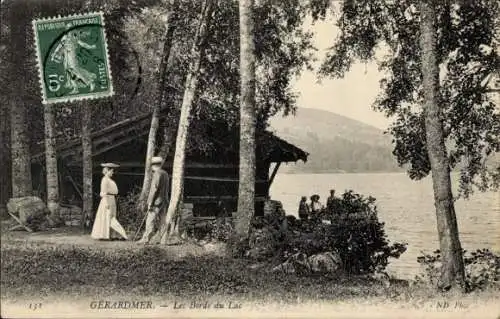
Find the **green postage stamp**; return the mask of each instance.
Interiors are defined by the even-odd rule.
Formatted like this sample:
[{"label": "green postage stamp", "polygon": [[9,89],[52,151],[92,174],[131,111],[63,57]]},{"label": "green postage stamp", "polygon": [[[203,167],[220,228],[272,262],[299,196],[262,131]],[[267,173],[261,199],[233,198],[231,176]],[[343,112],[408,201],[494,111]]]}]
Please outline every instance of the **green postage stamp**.
[{"label": "green postage stamp", "polygon": [[35,37],[37,58],[41,87],[42,102],[46,104],[112,96],[113,90],[112,81],[104,23],[104,18],[101,12],[80,14],[63,17],[37,19],[33,21],[33,25]]}]

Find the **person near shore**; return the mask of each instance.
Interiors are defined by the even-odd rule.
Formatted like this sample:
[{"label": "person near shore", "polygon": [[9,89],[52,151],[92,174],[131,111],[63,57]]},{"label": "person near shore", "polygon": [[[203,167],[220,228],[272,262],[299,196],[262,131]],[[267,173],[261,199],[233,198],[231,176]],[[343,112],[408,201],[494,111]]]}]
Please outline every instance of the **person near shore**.
[{"label": "person near shore", "polygon": [[307,220],[309,217],[310,213],[310,209],[307,203],[307,198],[306,196],[302,196],[300,201],[299,204],[298,215],[301,220]]},{"label": "person near shore", "polygon": [[326,207],[329,211],[333,211],[335,200],[336,199],[335,194],[335,190],[333,189],[330,190],[330,195],[327,199],[327,202]]},{"label": "person near shore", "polygon": [[320,196],[316,194],[310,197],[311,202],[310,204],[310,208],[311,216],[315,216],[319,214],[323,209],[324,208],[320,201]]},{"label": "person near shore", "polygon": [[103,177],[101,181],[100,192],[101,200],[98,207],[90,238],[102,240],[105,239],[110,239],[110,229],[113,229],[125,239],[128,239],[126,232],[122,226],[118,221],[116,217],[117,209],[116,200],[116,196],[118,193],[118,189],[116,184],[112,178],[115,168],[119,167],[119,165],[112,163],[104,163],[100,165],[103,167]]},{"label": "person near shore", "polygon": [[327,208],[328,212],[338,215],[340,215],[342,214],[342,210],[341,199],[335,196],[335,190],[332,189],[330,192],[330,196],[327,201],[327,205],[326,210]]},{"label": "person near shore", "polygon": [[160,157],[152,157],[152,168],[153,174],[151,186],[147,201],[147,214],[145,226],[145,230],[142,237],[137,243],[148,243],[152,237],[159,219],[165,212],[168,206],[169,200],[169,178],[168,173],[161,168],[164,160]]}]

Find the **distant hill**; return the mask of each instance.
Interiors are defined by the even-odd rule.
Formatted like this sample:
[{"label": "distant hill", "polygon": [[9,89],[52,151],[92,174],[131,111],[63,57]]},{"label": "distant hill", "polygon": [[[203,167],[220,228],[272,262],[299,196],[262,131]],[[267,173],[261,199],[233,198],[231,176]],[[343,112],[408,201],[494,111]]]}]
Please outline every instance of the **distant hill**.
[{"label": "distant hill", "polygon": [[276,117],[270,120],[271,128],[277,135],[298,146],[310,154],[307,163],[299,162],[295,165],[282,166],[280,172],[295,173],[322,173],[345,172],[378,172],[403,171],[398,167],[392,152],[391,138],[380,129],[328,111],[306,108],[298,108],[296,116]]}]

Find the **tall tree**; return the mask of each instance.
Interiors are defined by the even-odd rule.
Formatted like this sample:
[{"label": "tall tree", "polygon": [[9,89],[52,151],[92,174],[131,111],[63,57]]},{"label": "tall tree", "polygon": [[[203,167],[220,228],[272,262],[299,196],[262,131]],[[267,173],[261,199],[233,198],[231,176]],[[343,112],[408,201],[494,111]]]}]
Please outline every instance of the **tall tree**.
[{"label": "tall tree", "polygon": [[253,10],[254,4],[254,0],[239,0],[240,42],[240,84],[241,88],[240,99],[240,132],[239,155],[239,181],[237,215],[235,217],[235,234],[239,240],[245,240],[248,236],[251,218],[253,217],[255,209],[255,177],[256,165],[255,152],[256,148],[255,143],[256,116],[255,93],[255,67],[254,20]]},{"label": "tall tree", "polygon": [[177,133],[171,185],[171,196],[167,212],[161,222],[161,226],[156,236],[151,240],[155,241],[159,240],[163,244],[167,243],[170,239],[174,241],[178,240],[178,232],[179,212],[183,201],[184,179],[184,172],[186,149],[191,113],[198,85],[201,60],[206,44],[206,34],[209,23],[209,19],[214,7],[214,0],[204,0],[199,20],[198,27],[192,48],[190,57],[191,61],[186,80]]},{"label": "tall tree", "polygon": [[[82,217],[81,224],[82,228],[90,228],[93,212],[93,181],[92,136],[92,119],[93,105],[84,103],[84,101],[76,101],[75,103],[80,109],[81,115],[81,130],[82,152],[82,194],[83,198]],[[93,7],[93,0],[84,0],[82,4],[86,7]]]},{"label": "tall tree", "polygon": [[83,199],[82,222],[82,227],[89,227],[91,218],[93,211],[93,171],[92,148],[91,128],[92,122],[92,105],[86,105],[83,107],[83,102],[74,102],[81,106],[82,117],[81,118],[82,161]]},{"label": "tall tree", "polygon": [[440,106],[439,81],[439,72],[437,56],[437,31],[436,0],[420,0],[420,39],[422,83],[424,105],[425,133],[427,151],[431,167],[437,222],[437,228],[443,262],[441,269],[440,286],[444,289],[450,289],[456,282],[464,286],[465,274],[462,250],[460,242],[452,192],[450,174],[450,169],[445,142],[445,136],[443,128],[443,112]]},{"label": "tall tree", "polygon": [[10,108],[10,104],[8,101],[8,97],[10,93],[10,88],[7,84],[10,79],[7,75],[10,70],[10,58],[7,44],[10,39],[10,28],[9,17],[10,11],[6,5],[0,13],[0,100],[0,185],[0,219],[8,217],[6,205],[11,193],[11,181],[10,136],[9,120]]},{"label": "tall tree", "polygon": [[[450,184],[450,168],[460,168],[460,195],[468,196],[475,185],[480,190],[498,187],[500,172],[488,169],[485,160],[500,151],[500,115],[495,110],[495,101],[490,98],[481,83],[486,76],[499,67],[499,52],[482,50],[484,46],[494,47],[494,22],[499,13],[498,1],[483,0],[475,1],[444,1],[410,0],[403,3],[383,0],[347,0],[342,2],[340,16],[337,23],[340,33],[320,70],[323,75],[342,77],[355,61],[377,60],[384,76],[381,82],[382,90],[373,107],[394,120],[388,131],[393,135],[394,153],[400,165],[406,165],[410,178],[420,179],[432,173],[434,188],[439,240],[444,260],[440,283],[441,288],[459,287],[455,284],[463,281],[463,264]],[[327,0],[312,1],[313,17],[318,18],[324,17],[330,4]],[[376,49],[381,46],[389,50],[389,54],[376,56]]]},{"label": "tall tree", "polygon": [[27,108],[24,96],[20,92],[16,92],[15,88],[20,88],[24,87],[23,83],[25,79],[19,71],[26,63],[28,37],[31,26],[28,20],[29,15],[23,15],[24,5],[20,0],[10,4],[11,21],[13,21],[10,34],[12,47],[10,51],[12,71],[12,80],[9,84],[12,88],[12,92],[10,100],[11,105],[10,112],[11,144],[11,159],[12,197],[20,197],[32,195],[33,188],[32,183],[29,137],[28,134]]},{"label": "tall tree", "polygon": [[[110,102],[99,109],[99,116],[93,116],[92,129],[97,130],[139,114],[150,113],[157,80],[156,73],[162,54],[165,29],[165,4],[155,0],[128,1],[124,0],[112,0],[93,7],[106,13],[106,29],[115,91],[115,95]],[[311,33],[302,31],[302,24],[305,18],[306,2],[299,0],[266,0],[256,3],[255,13],[259,22],[255,27],[255,32],[259,40],[256,44],[256,93],[258,120],[264,127],[268,117],[282,112],[286,114],[293,112],[296,99],[290,79],[308,63],[311,52]],[[227,1],[213,13],[213,22],[209,27],[206,54],[201,63],[203,71],[200,76],[200,86],[204,88],[197,101],[206,101],[203,108],[197,108],[192,114],[194,122],[203,117],[222,122],[234,130],[239,122],[239,43],[238,1]],[[170,65],[176,67],[168,67],[167,94],[163,101],[169,112],[167,120],[160,119],[160,131],[164,122],[169,123],[166,138],[174,144],[186,77],[189,69],[191,44],[196,32],[201,2],[190,0],[176,0],[177,16]],[[81,136],[81,115],[72,108],[63,107],[55,114],[58,125],[58,144]],[[196,126],[190,129],[190,141],[187,148],[210,152],[215,151],[217,144],[210,136]],[[43,132],[43,109],[30,109],[31,119],[30,128],[33,149],[37,149]],[[52,7],[52,12],[46,10],[43,16],[65,14],[85,1],[74,1],[69,8],[56,2],[43,0]],[[36,94],[38,90],[35,82],[28,98],[39,99]],[[161,148],[160,154],[168,153]]]},{"label": "tall tree", "polygon": [[44,108],[44,117],[45,139],[45,151],[46,173],[47,199],[47,206],[51,213],[52,220],[55,221],[59,219],[59,196],[58,173],[58,165],[56,147],[55,124],[55,109],[53,104],[47,104]]},{"label": "tall tree", "polygon": [[[257,79],[256,83],[257,117],[260,128],[265,127],[268,118],[282,112],[286,114],[294,113],[296,96],[293,90],[291,79],[303,68],[309,66],[312,50],[311,33],[302,31],[302,25],[306,15],[306,2],[298,0],[285,0],[277,2],[273,0],[264,0],[255,4],[254,14],[259,23],[254,26],[256,36],[259,40],[255,47]],[[200,77],[200,85],[204,88],[200,95],[200,101],[205,101],[205,106],[192,113],[193,117],[196,121],[208,110],[208,117],[217,121],[225,122],[231,129],[236,128],[240,120],[239,111],[240,79],[239,68],[239,24],[238,1],[228,1],[215,10],[212,18],[214,22],[208,28],[207,34],[208,38],[206,52],[201,62],[203,71]],[[169,68],[168,85],[170,97],[166,102],[173,104],[173,114],[169,114],[168,121],[176,129],[178,120],[186,76],[190,62],[191,41],[184,41],[195,37],[195,26],[198,18],[199,2],[190,0],[178,2],[179,11],[173,50],[171,55],[173,68]],[[144,69],[152,65],[156,68],[158,64],[157,57],[162,56],[157,47],[165,31],[157,26],[165,24],[158,17],[158,11],[154,7],[143,12],[140,17],[128,19],[127,28],[136,31],[129,34],[133,37],[134,47],[142,57],[148,57],[149,61],[142,61]],[[191,138],[187,148],[199,147],[206,151],[212,151],[214,142],[209,136],[199,136],[197,127],[191,130]],[[175,130],[167,130],[166,140],[175,140]],[[168,138],[171,133],[174,138]]]},{"label": "tall tree", "polygon": [[167,80],[168,63],[172,47],[175,27],[175,15],[176,7],[175,0],[169,0],[165,20],[165,29],[163,41],[163,50],[158,70],[157,76],[158,80],[156,84],[156,91],[153,98],[152,109],[152,115],[151,124],[148,137],[147,148],[145,163],[145,171],[143,184],[139,200],[139,210],[142,211],[145,209],[145,201],[150,188],[152,177],[151,164],[151,160],[154,155],[156,147],[156,139],[160,122],[159,116],[163,101]]}]

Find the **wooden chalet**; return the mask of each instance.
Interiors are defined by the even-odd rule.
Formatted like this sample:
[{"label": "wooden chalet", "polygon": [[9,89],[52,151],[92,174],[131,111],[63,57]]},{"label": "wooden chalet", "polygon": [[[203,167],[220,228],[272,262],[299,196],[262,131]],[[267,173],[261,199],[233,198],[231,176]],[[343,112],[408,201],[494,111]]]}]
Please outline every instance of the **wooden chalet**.
[{"label": "wooden chalet", "polygon": [[[216,140],[216,143],[206,150],[194,147],[186,155],[184,190],[184,203],[193,203],[193,212],[195,216],[213,216],[221,213],[221,207],[227,212],[234,212],[236,208],[238,189],[239,155],[237,130],[216,129],[208,127],[204,131],[209,140]],[[100,163],[113,162],[120,164],[120,168],[115,171],[114,178],[118,185],[121,196],[141,187],[144,173],[144,161],[151,118],[150,113],[122,121],[92,134],[94,172],[93,173],[94,207],[98,204],[101,170]],[[256,214],[262,213],[264,201],[269,197],[269,190],[281,163],[295,162],[299,160],[306,161],[309,154],[267,131],[262,131],[256,135],[257,146],[256,157],[257,163],[256,186]],[[63,144],[57,149],[60,180],[60,195],[61,203],[82,206],[82,148],[80,138]],[[34,187],[42,198],[45,198],[44,152],[40,152],[32,157],[32,166]],[[172,170],[173,148],[164,164],[164,169],[171,175]],[[192,127],[199,128],[198,123],[192,123]]]}]

